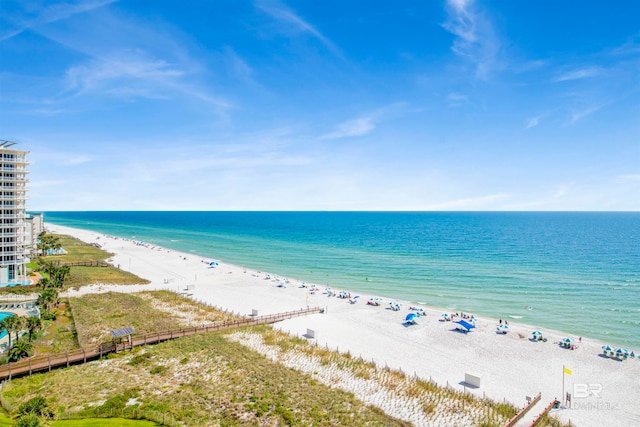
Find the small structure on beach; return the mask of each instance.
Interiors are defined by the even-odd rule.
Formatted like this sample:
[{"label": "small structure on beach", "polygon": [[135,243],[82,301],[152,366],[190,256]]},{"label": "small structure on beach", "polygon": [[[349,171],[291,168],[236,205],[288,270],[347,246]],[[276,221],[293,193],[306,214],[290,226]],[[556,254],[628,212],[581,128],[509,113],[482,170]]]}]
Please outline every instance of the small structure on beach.
[{"label": "small structure on beach", "polygon": [[135,332],[133,327],[126,327],[110,331],[112,338],[113,346],[114,344],[117,353],[118,348],[126,349],[128,343],[130,346],[132,342],[131,337]]}]

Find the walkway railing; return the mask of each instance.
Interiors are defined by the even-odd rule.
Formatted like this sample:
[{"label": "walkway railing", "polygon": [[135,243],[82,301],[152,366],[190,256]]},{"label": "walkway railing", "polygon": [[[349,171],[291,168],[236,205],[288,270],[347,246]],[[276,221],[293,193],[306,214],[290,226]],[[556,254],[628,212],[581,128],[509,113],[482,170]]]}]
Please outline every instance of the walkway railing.
[{"label": "walkway railing", "polygon": [[0,381],[44,371],[50,371],[56,368],[74,365],[101,358],[107,354],[144,345],[154,344],[199,333],[210,332],[252,325],[269,324],[296,317],[323,312],[319,307],[312,307],[288,312],[254,317],[228,322],[226,321],[211,325],[196,327],[176,329],[137,335],[133,335],[131,341],[119,344],[101,344],[98,348],[91,350],[79,349],[56,354],[37,356],[0,366]]},{"label": "walkway railing", "polygon": [[544,410],[535,417],[529,425],[529,427],[534,427],[543,417],[549,413],[552,408],[556,405],[556,400],[554,397],[554,400],[549,403],[544,409]]},{"label": "walkway railing", "polygon": [[515,424],[523,418],[525,414],[537,404],[541,399],[541,393],[539,393],[513,417],[503,426],[506,427],[510,427],[515,426]]}]

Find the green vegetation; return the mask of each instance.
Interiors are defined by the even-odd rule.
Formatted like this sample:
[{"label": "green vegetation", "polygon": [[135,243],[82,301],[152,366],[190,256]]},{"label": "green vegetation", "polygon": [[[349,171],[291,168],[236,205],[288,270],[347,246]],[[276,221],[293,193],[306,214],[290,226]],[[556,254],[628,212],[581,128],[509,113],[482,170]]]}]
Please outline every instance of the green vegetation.
[{"label": "green vegetation", "polygon": [[[349,393],[314,382],[309,376],[288,368],[238,344],[227,340],[219,332],[192,336],[132,352],[119,353],[104,360],[11,381],[4,389],[4,397],[13,407],[38,395],[50,396],[58,408],[78,408],[78,415],[92,417],[109,410],[118,413],[133,404],[139,409],[167,413],[188,425],[255,425],[259,424],[280,425],[379,425],[391,426],[408,425],[364,404]],[[164,376],[150,373],[154,366],[163,366],[166,370]],[[150,352],[140,363],[130,363],[135,357]],[[188,357],[188,363],[179,362]]]},{"label": "green vegetation", "polygon": [[[92,418],[88,419],[68,420],[62,420],[51,423],[51,427],[130,427],[151,427],[160,426],[160,424],[145,420],[135,420],[119,418]],[[0,427],[2,427],[1,423]]]},{"label": "green vegetation", "polygon": [[[402,372],[378,368],[370,362],[310,345],[306,340],[276,331],[268,326],[254,326],[229,331],[200,334],[109,355],[101,360],[12,380],[2,390],[4,407],[24,426],[51,425],[106,425],[157,425],[152,422],[122,422],[109,416],[150,419],[158,422],[166,418],[169,424],[239,426],[269,425],[364,426],[407,426],[411,424],[394,418],[377,407],[367,405],[319,372],[306,373],[287,367],[283,361],[292,358],[296,360],[313,359],[318,372],[328,368],[332,374],[373,382],[375,387],[401,399],[416,400],[427,418],[448,414],[469,413],[474,425],[501,425],[517,412],[514,406],[475,398],[471,395],[444,388],[430,382],[408,377]],[[61,341],[65,347],[80,342],[86,348],[110,339],[109,330],[131,325],[140,333],[163,330],[185,326],[191,322],[202,323],[229,320],[229,316],[170,292],[163,292],[132,294],[110,293],[88,295],[61,301],[58,309],[60,313],[55,321],[45,321],[46,330],[42,332],[34,328],[36,351],[61,348],[54,343]],[[276,354],[275,361],[241,343],[254,336]],[[555,419],[549,418],[544,425],[561,426]],[[62,422],[50,420],[51,416],[74,419]]]},{"label": "green vegetation", "polygon": [[[94,283],[127,285],[130,284],[145,284],[150,282],[135,275],[112,266],[105,267],[89,266],[71,266],[68,276],[65,281],[65,287],[77,287]],[[113,254],[69,236],[63,235],[52,235],[58,239],[60,246],[66,250],[68,254],[62,255],[41,256],[40,260],[44,263],[56,265],[59,263],[68,263],[105,261],[110,258]]]}]

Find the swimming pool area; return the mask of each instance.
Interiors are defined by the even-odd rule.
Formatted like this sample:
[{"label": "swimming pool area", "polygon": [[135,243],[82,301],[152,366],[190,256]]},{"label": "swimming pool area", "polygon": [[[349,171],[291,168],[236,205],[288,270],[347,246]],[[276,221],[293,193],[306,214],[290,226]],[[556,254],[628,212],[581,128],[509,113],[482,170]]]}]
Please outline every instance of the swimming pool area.
[{"label": "swimming pool area", "polygon": [[[16,313],[6,312],[0,312],[0,321],[10,316],[14,316],[15,314]],[[0,334],[0,339],[4,338],[7,334],[7,332],[6,330],[2,330],[2,331]]]},{"label": "swimming pool area", "polygon": [[4,287],[23,286],[30,285],[32,284],[31,280],[24,280],[20,281],[5,283],[0,283],[0,287]]}]

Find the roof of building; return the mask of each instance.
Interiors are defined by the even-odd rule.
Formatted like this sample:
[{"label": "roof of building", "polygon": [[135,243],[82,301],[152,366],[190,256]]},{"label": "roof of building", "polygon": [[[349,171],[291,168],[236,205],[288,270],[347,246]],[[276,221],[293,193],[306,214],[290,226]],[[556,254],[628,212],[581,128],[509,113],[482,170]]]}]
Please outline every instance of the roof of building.
[{"label": "roof of building", "polygon": [[135,332],[133,327],[125,327],[119,329],[113,330],[110,332],[113,338],[119,338],[125,336],[131,335]]}]

